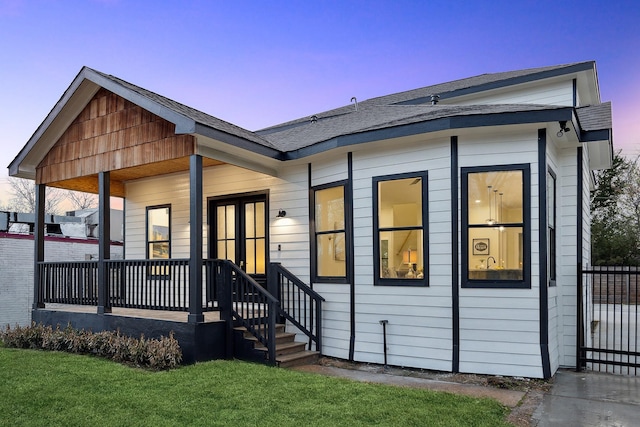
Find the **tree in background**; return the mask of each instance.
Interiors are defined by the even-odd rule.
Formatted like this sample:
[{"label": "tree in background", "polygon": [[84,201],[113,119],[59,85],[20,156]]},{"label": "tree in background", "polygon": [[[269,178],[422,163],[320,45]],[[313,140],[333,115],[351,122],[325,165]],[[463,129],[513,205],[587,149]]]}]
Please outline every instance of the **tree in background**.
[{"label": "tree in background", "polygon": [[[10,177],[8,180],[11,190],[10,190],[12,197],[4,207],[7,210],[18,212],[30,213],[35,212],[35,181],[19,178]],[[65,198],[65,191],[51,187],[47,187],[45,201],[45,212],[49,214],[60,214],[60,204]]]},{"label": "tree in background", "polygon": [[638,158],[631,160],[623,157],[620,151],[614,154],[613,168],[596,172],[596,188],[591,194],[591,202],[592,224],[591,229],[592,251],[592,265],[640,265],[640,167]]},{"label": "tree in background", "polygon": [[[45,212],[48,214],[63,214],[66,206],[71,208],[65,210],[80,210],[97,207],[98,203],[98,197],[94,194],[68,190],[63,190],[51,187],[46,187]],[[29,213],[35,212],[35,185],[34,181],[12,177],[7,180],[10,187],[10,199],[6,202],[0,203],[0,211],[7,211]]]},{"label": "tree in background", "polygon": [[69,190],[66,192],[66,196],[67,200],[72,204],[73,210],[80,210],[97,207],[98,205],[98,197],[94,194]]}]

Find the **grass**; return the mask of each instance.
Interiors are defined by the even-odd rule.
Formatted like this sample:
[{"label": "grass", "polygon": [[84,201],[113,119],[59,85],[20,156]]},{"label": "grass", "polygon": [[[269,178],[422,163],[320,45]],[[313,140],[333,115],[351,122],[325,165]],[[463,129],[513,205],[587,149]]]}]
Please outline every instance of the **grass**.
[{"label": "grass", "polygon": [[9,349],[0,347],[0,426],[84,426],[88,425],[141,426],[174,426],[178,425],[219,426],[506,426],[506,409],[495,401],[422,390],[353,382],[348,380],[286,370],[237,361],[212,361],[160,372],[143,371],[98,358],[54,352]]}]

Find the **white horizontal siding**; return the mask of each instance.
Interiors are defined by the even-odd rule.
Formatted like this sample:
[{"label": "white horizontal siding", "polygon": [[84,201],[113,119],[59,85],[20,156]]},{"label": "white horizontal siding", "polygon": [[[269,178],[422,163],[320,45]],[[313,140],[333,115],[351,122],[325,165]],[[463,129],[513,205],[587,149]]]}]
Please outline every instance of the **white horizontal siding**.
[{"label": "white horizontal siding", "polygon": [[577,151],[575,147],[558,149],[558,199],[563,201],[558,207],[558,276],[557,281],[558,303],[558,316],[559,366],[575,367],[576,361],[576,336],[577,314],[576,292],[577,282],[576,270],[577,258],[577,220],[576,216],[577,208]]},{"label": "white horizontal siding", "polygon": [[564,81],[548,82],[541,84],[533,84],[510,86],[507,88],[484,92],[464,97],[457,97],[450,100],[443,100],[443,103],[450,103],[458,105],[511,104],[539,104],[573,106],[573,84],[571,78]]},{"label": "white horizontal siding", "polygon": [[491,134],[485,133],[459,139],[459,163],[461,167],[484,166],[521,163],[528,163],[530,168],[531,196],[531,245],[528,249],[531,254],[531,289],[460,289],[460,371],[505,375],[520,375],[542,377],[540,348],[539,307],[539,274],[538,197],[537,129],[528,132]]},{"label": "white horizontal siding", "polygon": [[312,165],[312,186],[316,186],[348,179],[348,168],[347,155],[343,154],[335,158],[327,158],[315,160]]},{"label": "white horizontal siding", "polygon": [[[383,335],[380,320],[387,320],[387,355],[389,364],[439,370],[451,370],[452,338],[450,243],[451,224],[450,205],[450,145],[448,139],[391,142],[366,151],[356,151],[353,155],[354,190],[353,194],[355,270],[355,307],[356,325],[354,357],[358,362],[384,363]],[[372,177],[421,171],[428,171],[429,199],[427,205],[429,217],[429,287],[374,286],[373,224]]]}]

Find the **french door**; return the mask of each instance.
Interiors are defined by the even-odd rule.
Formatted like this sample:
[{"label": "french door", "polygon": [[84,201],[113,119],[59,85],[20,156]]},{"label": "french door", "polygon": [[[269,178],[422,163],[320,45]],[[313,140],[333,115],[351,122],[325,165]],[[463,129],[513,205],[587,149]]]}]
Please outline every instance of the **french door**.
[{"label": "french door", "polygon": [[267,194],[253,194],[239,196],[211,199],[208,206],[210,230],[210,254],[211,258],[227,259],[233,262],[252,277],[259,283],[264,286],[266,282],[267,250],[268,245],[267,236]]}]

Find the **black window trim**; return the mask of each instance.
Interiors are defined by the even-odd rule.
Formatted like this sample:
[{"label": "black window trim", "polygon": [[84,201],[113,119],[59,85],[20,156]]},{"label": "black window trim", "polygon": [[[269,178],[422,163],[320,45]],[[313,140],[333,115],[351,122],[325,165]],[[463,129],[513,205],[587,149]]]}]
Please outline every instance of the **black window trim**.
[{"label": "black window trim", "polygon": [[[172,211],[170,202],[169,204],[164,204],[148,206],[145,209],[145,251],[147,260],[155,260],[159,258],[150,258],[149,247],[151,242],[158,243],[167,242],[169,247],[168,260],[172,259]],[[149,211],[159,209],[164,209],[164,208],[168,209],[168,240],[151,241],[149,234]],[[167,274],[160,274],[154,273],[154,268],[150,266],[147,272],[147,279],[149,280],[161,278],[165,278],[169,276],[169,267],[167,266],[162,270]]]},{"label": "black window trim", "polygon": [[[531,283],[531,168],[529,163],[515,164],[485,166],[463,167],[461,169],[461,260],[462,263],[461,282],[461,288],[493,288],[516,289],[531,289]],[[468,223],[469,219],[468,202],[468,175],[472,173],[493,172],[502,172],[505,171],[522,171],[523,179],[523,221],[522,225],[523,233],[523,280],[491,280],[469,279],[468,274],[469,270],[468,237],[469,228]],[[512,225],[518,227],[521,225]]]},{"label": "black window trim", "polygon": [[311,255],[311,283],[348,284],[349,259],[345,259],[345,276],[321,276],[318,274],[317,251],[317,236],[319,235],[335,233],[338,230],[331,230],[322,232],[316,231],[315,214],[316,201],[315,200],[316,192],[319,191],[342,186],[344,193],[344,217],[345,253],[345,257],[349,257],[351,252],[348,249],[352,243],[352,230],[349,229],[349,223],[347,220],[347,213],[351,211],[352,207],[351,195],[349,193],[349,180],[347,179],[323,184],[311,187],[310,196],[310,219],[311,239],[310,243]]},{"label": "black window trim", "polygon": [[[428,287],[430,270],[429,259],[429,241],[428,188],[428,171],[424,170],[420,171],[380,176],[374,176],[372,179],[372,203],[373,225],[373,244],[374,250],[373,277],[375,286],[397,286]],[[423,247],[424,277],[420,279],[390,278],[384,278],[380,277],[380,240],[379,236],[381,231],[397,231],[405,229],[420,229],[423,233]],[[404,179],[410,178],[421,178],[422,186],[422,227],[407,227],[379,228],[378,206],[379,204],[378,183],[383,182]]]}]

